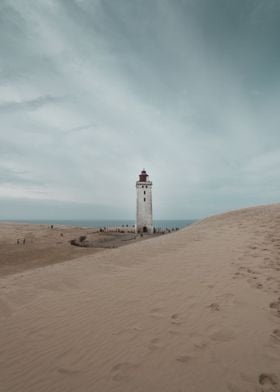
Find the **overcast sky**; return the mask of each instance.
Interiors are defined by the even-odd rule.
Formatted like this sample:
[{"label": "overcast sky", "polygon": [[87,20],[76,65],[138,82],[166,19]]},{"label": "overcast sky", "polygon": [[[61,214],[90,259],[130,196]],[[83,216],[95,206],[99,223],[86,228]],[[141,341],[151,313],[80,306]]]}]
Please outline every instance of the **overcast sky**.
[{"label": "overcast sky", "polygon": [[135,218],[135,182],[141,169],[145,168],[153,182],[154,218],[198,218],[238,207],[280,202],[280,0],[0,0],[0,219],[15,218]]}]

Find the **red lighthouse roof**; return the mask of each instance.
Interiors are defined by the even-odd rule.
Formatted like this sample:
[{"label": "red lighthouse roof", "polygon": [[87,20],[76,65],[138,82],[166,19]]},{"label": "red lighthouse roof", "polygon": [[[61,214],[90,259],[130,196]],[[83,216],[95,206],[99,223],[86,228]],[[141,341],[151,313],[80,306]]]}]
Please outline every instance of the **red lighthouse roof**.
[{"label": "red lighthouse roof", "polygon": [[143,169],[140,174],[139,177],[139,181],[142,182],[146,182],[148,177],[148,175],[146,171],[144,170],[146,169]]}]

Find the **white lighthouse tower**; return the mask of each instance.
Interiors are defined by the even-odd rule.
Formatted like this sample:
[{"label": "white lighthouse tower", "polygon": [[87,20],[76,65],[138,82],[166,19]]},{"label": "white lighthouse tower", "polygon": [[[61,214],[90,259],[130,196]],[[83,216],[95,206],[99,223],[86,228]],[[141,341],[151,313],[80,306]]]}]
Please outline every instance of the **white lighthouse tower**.
[{"label": "white lighthouse tower", "polygon": [[135,227],[136,233],[142,233],[144,232],[152,234],[153,232],[152,204],[152,183],[149,179],[149,177],[145,170],[143,169],[139,176],[139,181],[136,182],[137,200],[136,226]]}]

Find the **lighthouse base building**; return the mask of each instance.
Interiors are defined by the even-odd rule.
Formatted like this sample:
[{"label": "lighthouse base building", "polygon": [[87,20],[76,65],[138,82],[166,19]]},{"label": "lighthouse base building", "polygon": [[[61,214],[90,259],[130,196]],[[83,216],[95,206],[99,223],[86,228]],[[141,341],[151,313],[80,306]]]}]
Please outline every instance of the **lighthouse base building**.
[{"label": "lighthouse base building", "polygon": [[154,229],[153,228],[152,203],[152,183],[149,179],[149,177],[145,170],[143,169],[139,176],[139,180],[136,183],[137,200],[136,213],[136,222],[135,229],[136,233],[147,233],[152,234]]}]

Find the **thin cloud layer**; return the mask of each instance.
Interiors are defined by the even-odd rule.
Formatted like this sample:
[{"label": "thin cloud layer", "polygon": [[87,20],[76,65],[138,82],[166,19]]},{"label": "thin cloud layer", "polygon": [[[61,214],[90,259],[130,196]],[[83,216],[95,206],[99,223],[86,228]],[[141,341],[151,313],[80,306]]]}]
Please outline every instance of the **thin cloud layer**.
[{"label": "thin cloud layer", "polygon": [[[0,213],[6,220],[22,205],[28,218],[50,217],[50,204],[64,218],[88,214],[88,218],[133,218],[135,210],[135,181],[140,170],[145,166],[154,183],[154,212],[156,218],[196,218],[233,208],[279,201],[280,159],[279,109],[280,87],[278,38],[280,34],[280,3],[273,0],[238,0],[231,2],[220,0],[146,0],[142,2],[98,0],[21,0],[15,1],[3,0],[0,5],[0,207]],[[74,208],[66,208],[60,208],[63,203]]]},{"label": "thin cloud layer", "polygon": [[2,112],[7,114],[8,113],[19,111],[31,111],[36,110],[50,103],[58,103],[61,99],[57,97],[47,96],[42,96],[34,99],[24,101],[24,100],[17,102],[14,101],[10,102],[4,102],[4,103],[0,105],[0,113]]}]

